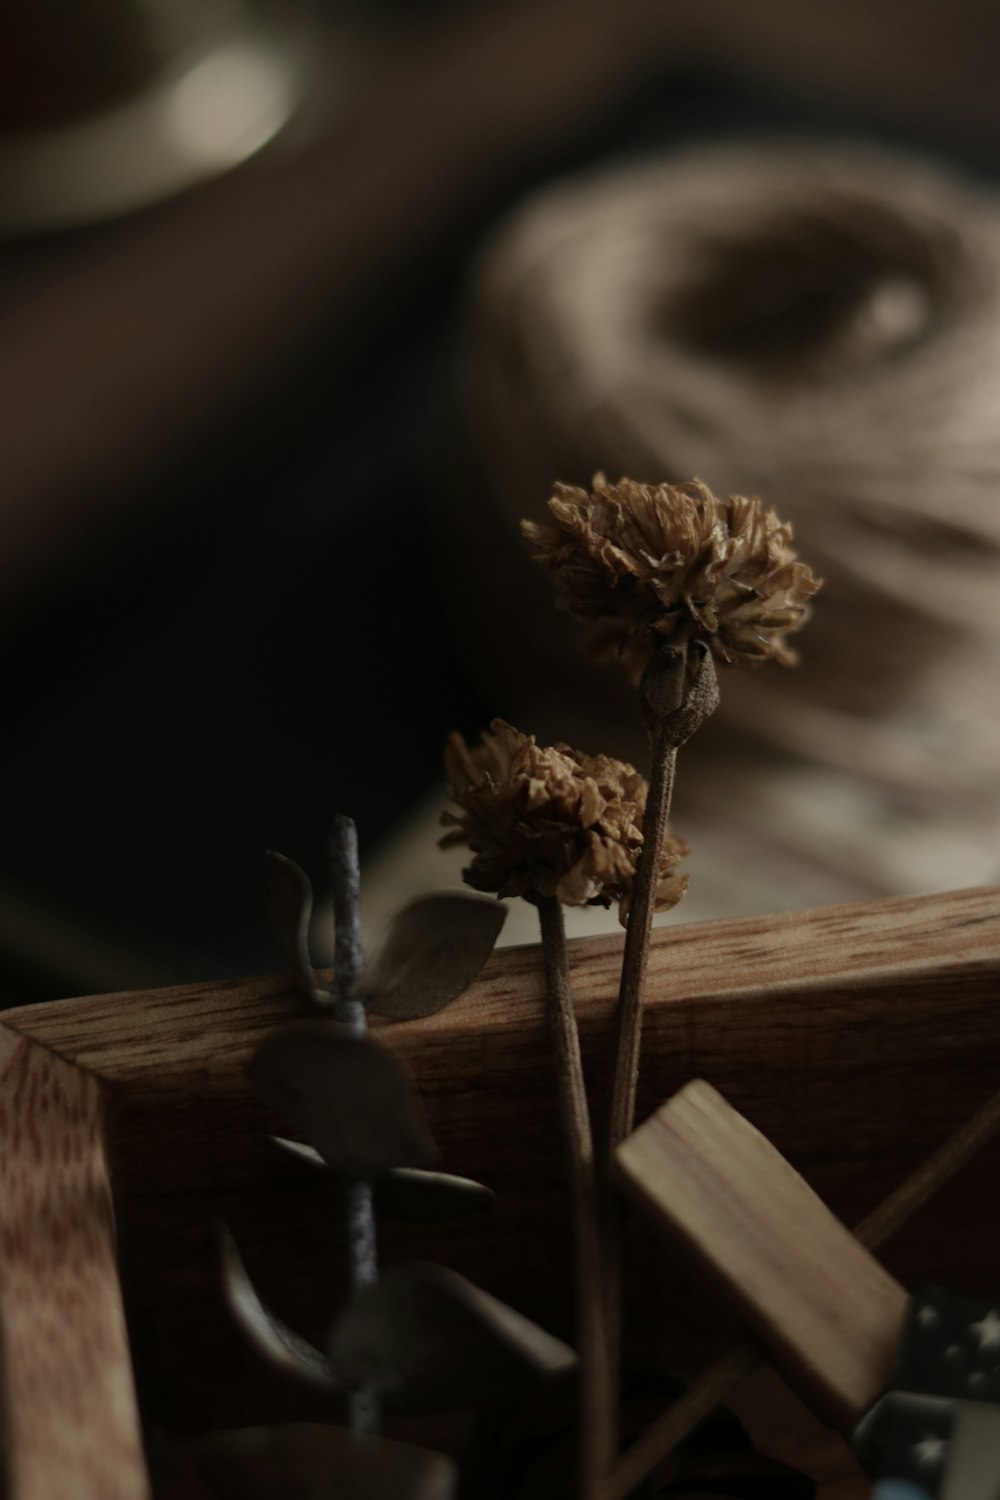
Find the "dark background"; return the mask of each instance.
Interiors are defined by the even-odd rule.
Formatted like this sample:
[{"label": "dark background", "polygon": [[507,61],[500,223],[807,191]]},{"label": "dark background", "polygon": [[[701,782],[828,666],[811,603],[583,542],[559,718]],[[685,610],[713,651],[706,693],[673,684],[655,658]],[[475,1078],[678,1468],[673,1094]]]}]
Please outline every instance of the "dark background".
[{"label": "dark background", "polygon": [[[491,161],[489,173],[457,182],[453,211],[377,272],[346,305],[340,284],[291,323],[279,359],[268,353],[198,423],[181,424],[116,486],[127,499],[110,516],[75,533],[64,554],[12,597],[0,623],[2,833],[0,837],[0,997],[9,1004],[91,989],[229,976],[274,967],[275,955],[263,923],[262,851],[276,846],[322,877],[326,828],[339,809],[356,817],[364,855],[377,850],[439,775],[441,742],[452,727],[473,734],[500,706],[462,652],[460,590],[442,568],[437,499],[442,485],[475,488],[476,472],[457,415],[454,368],[467,275],[490,231],[530,189],[589,164],[718,136],[803,130],[915,146],[992,177],[996,162],[992,121],[959,119],[936,98],[912,100],[886,47],[884,94],[820,76],[776,48],[773,67],[723,46],[644,59],[595,112],[591,106]],[[123,234],[119,223],[11,239],[0,253],[8,309],[37,275],[55,279]],[[44,442],[47,388],[25,377],[0,422],[34,421]],[[353,6],[347,19],[391,32],[397,12]],[[134,218],[155,239],[160,208]],[[102,365],[99,318],[93,363]],[[414,46],[414,73],[428,54]]]}]

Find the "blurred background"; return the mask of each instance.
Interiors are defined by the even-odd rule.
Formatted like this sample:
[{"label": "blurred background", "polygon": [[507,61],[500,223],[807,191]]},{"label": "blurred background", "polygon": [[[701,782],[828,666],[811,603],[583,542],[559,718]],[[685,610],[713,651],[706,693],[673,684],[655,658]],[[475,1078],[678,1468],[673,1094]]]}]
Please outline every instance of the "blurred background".
[{"label": "blurred background", "polygon": [[[760,0],[389,3],[325,0],[4,0],[0,15],[0,1002],[227,977],[279,966],[264,920],[262,851],[273,846],[305,864],[321,891],[330,816],[350,811],[362,836],[368,927],[407,894],[456,883],[462,859],[436,851],[442,740],[455,727],[472,737],[495,715],[588,750],[642,756],[634,705],[615,673],[586,667],[515,535],[518,516],[539,513],[553,478],[585,484],[595,469],[759,493],[793,519],[803,554],[827,580],[795,674],[771,667],[723,685],[724,712],[681,758],[675,827],[692,842],[691,891],[675,920],[969,885],[995,878],[1000,786],[996,661],[1000,612],[1000,257],[999,7],[991,0]],[[531,940],[530,923],[513,918],[507,939]],[[615,921],[588,911],[574,930]]]}]

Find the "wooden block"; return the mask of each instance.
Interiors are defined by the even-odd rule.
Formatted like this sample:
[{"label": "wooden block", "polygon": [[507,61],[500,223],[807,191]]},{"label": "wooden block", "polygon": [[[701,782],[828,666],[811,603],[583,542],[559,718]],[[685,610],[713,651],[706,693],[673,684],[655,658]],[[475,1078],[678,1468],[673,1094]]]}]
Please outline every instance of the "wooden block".
[{"label": "wooden block", "polygon": [[617,1162],[625,1187],[652,1219],[709,1271],[785,1376],[821,1416],[848,1432],[883,1390],[891,1376],[906,1310],[907,1294],[828,1209],[767,1139],[705,1082],[697,1080],[680,1091],[618,1149]]},{"label": "wooden block", "polygon": [[104,1148],[101,1089],[98,1080],[43,1048],[0,1029],[0,1122],[3,1146],[0,1156],[0,1343],[2,1347],[6,1483],[2,1492],[12,1500],[146,1500],[149,1495],[115,1255],[110,1183]]}]

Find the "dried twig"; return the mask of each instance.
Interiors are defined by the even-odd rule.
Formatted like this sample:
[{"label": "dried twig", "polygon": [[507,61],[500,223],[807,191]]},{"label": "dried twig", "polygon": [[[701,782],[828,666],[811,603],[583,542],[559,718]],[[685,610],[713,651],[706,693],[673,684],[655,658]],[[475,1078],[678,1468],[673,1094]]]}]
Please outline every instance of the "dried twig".
[{"label": "dried twig", "polygon": [[572,1000],[562,907],[554,896],[537,897],[547,984],[547,1011],[556,1064],[561,1122],[569,1158],[575,1256],[576,1327],[580,1358],[580,1398],[579,1493],[587,1500],[601,1494],[612,1462],[611,1438],[616,1397],[616,1385],[606,1336],[601,1231],[592,1131],[587,1101],[576,1018]]}]

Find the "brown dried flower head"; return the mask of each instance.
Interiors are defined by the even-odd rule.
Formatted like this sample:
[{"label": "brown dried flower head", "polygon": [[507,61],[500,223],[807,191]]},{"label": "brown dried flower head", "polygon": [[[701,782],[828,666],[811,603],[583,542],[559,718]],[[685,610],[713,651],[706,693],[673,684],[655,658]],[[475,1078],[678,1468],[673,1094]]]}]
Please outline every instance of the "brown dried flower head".
[{"label": "brown dried flower head", "polygon": [[[469,748],[458,734],[451,738],[445,758],[449,797],[460,807],[460,814],[444,813],[443,821],[454,826],[441,841],[443,847],[466,843],[475,856],[463,876],[472,887],[504,896],[554,896],[567,905],[620,903],[620,921],[626,922],[638,857],[643,844],[642,825],[647,793],[646,782],[632,766],[605,756],[587,756],[562,743],[548,748],[497,718],[479,747]],[[656,897],[657,910],[665,910],[677,903],[687,888],[687,877],[677,871],[681,859],[689,850],[681,840],[668,836],[662,853]]]},{"label": "brown dried flower head", "polygon": [[756,498],[718,499],[698,480],[678,485],[645,485],[625,478],[611,485],[598,473],[590,491],[557,483],[549,505],[551,522],[521,522],[522,533],[540,549],[538,560],[555,573],[558,603],[581,619],[595,622],[590,644],[601,654],[615,648],[641,666],[658,641],[700,636],[719,660],[728,664],[756,664],[773,658],[788,666],[797,660],[785,638],[804,624],[811,613],[807,601],[820,585],[791,548],[791,528]]}]

